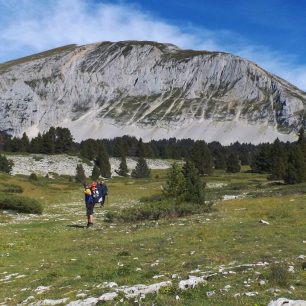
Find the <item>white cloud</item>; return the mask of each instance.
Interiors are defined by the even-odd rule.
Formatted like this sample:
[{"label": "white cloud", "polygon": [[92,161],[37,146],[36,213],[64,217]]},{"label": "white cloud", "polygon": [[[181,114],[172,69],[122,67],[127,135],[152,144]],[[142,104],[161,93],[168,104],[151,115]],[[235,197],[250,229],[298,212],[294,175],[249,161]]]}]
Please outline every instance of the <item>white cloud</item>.
[{"label": "white cloud", "polygon": [[250,47],[245,47],[236,52],[239,55],[252,61],[256,63],[268,71],[290,82],[302,90],[306,90],[306,65],[301,65],[295,64],[295,59],[291,56],[282,54],[278,52],[270,50],[263,46],[259,47],[249,46]]},{"label": "white cloud", "polygon": [[226,51],[241,55],[254,61],[268,70],[288,80],[306,91],[306,67],[295,66],[293,60],[264,48],[254,47],[249,47],[250,43],[238,38],[238,34],[225,31],[211,31],[207,29],[193,27],[189,25],[178,26],[164,21],[147,12],[143,12],[135,6],[124,4],[111,4],[107,2],[100,2],[96,4],[89,0],[46,0],[42,1],[34,0],[0,0],[0,11],[2,11],[0,18],[7,13],[11,18],[6,18],[0,25],[0,61],[11,59],[52,48],[72,43],[83,44],[101,41],[136,40],[149,40],[173,43],[182,48]]}]

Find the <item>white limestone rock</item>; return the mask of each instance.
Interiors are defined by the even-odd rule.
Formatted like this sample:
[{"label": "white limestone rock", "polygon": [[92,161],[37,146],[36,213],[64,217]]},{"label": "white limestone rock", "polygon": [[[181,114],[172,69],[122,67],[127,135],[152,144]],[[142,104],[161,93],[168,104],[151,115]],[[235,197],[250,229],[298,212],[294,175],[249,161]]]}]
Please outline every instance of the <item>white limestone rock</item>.
[{"label": "white limestone rock", "polygon": [[207,282],[204,276],[199,277],[190,275],[188,280],[181,280],[179,283],[179,288],[183,290],[185,290],[193,288],[199,284],[206,284]]},{"label": "white limestone rock", "polygon": [[147,286],[147,285],[140,284],[129,287],[122,289],[127,299],[128,298],[133,298],[141,295],[145,295],[150,293],[154,293],[158,292],[161,287],[167,287],[172,285],[172,282],[170,281],[166,281],[162,282],[153,284]]},{"label": "white limestone rock", "polygon": [[0,131],[6,131],[14,135],[20,135],[26,131],[31,137],[46,130],[51,126],[61,126],[70,128],[77,141],[87,138],[109,138],[128,134],[146,139],[171,137],[201,139],[208,141],[217,140],[225,144],[237,141],[254,143],[272,141],[277,137],[281,140],[296,140],[296,130],[302,125],[306,97],[304,93],[284,80],[267,72],[255,64],[242,58],[227,53],[216,52],[184,50],[165,44],[154,42],[128,41],[124,42],[105,42],[81,46],[72,45],[52,50],[23,59],[0,64]]},{"label": "white limestone rock", "polygon": [[54,305],[58,305],[66,303],[69,299],[67,298],[63,298],[61,299],[54,300],[50,299],[47,299],[35,302],[28,304],[28,306],[45,306],[49,305],[53,306]]},{"label": "white limestone rock", "polygon": [[112,292],[108,293],[105,293],[98,298],[99,301],[110,301],[115,299],[118,295],[116,292]]},{"label": "white limestone rock", "polygon": [[280,298],[275,301],[271,301],[268,305],[269,306],[306,306],[306,301],[304,300],[292,300],[284,298]]}]

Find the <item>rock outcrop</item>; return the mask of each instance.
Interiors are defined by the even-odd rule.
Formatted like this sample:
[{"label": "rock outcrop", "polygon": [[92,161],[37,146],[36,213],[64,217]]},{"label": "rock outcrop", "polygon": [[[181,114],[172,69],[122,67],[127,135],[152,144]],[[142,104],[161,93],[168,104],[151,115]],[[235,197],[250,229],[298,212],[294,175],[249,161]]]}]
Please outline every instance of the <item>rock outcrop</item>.
[{"label": "rock outcrop", "polygon": [[242,58],[227,53],[186,50],[182,50],[173,45],[144,41],[127,41],[118,43],[106,42],[82,46],[71,45],[55,49],[0,65],[0,131],[5,131],[13,135],[20,135],[25,131],[31,136],[46,130],[51,126],[61,126],[70,128],[76,140],[118,136],[128,134],[148,139],[170,137],[215,140],[227,143],[237,140],[252,142],[271,141],[278,137],[283,140],[295,139],[296,132],[303,123],[305,115],[306,94],[284,80],[267,72],[255,64]]}]

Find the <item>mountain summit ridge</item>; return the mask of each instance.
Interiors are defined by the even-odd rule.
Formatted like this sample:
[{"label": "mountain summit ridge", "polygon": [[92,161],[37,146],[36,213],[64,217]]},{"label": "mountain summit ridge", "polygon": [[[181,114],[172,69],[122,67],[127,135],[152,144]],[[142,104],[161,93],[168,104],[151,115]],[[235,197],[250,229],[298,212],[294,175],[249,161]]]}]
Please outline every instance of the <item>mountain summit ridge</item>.
[{"label": "mountain summit ridge", "polygon": [[70,45],[54,49],[5,63],[0,64],[0,129],[16,136],[26,132],[31,136],[46,130],[51,126],[60,126],[69,127],[77,141],[87,138],[109,138],[128,134],[147,139],[156,139],[173,137],[182,138],[203,139],[207,141],[217,140],[225,144],[236,141],[251,142],[255,143],[274,140],[277,136],[282,140],[294,140],[298,129],[304,124],[306,97],[306,93],[282,79],[266,71],[253,62],[225,52],[183,50],[174,45],[147,41],[123,41],[121,42],[103,42],[80,46]]}]

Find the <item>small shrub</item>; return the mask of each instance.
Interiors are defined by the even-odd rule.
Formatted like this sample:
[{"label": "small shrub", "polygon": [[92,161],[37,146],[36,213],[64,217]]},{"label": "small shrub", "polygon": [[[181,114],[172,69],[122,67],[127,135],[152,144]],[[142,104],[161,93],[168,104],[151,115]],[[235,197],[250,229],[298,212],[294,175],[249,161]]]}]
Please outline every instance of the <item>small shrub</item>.
[{"label": "small shrub", "polygon": [[146,203],[142,205],[124,209],[120,212],[110,212],[106,213],[105,218],[105,222],[112,222],[116,221],[123,222],[134,222],[144,220],[157,220],[167,218],[181,217],[203,212],[207,212],[210,210],[210,206],[199,205],[195,205],[192,203],[180,202],[182,203],[174,203],[173,201],[165,200],[161,200],[157,202],[152,202]]},{"label": "small shrub", "polygon": [[0,154],[0,171],[3,172],[7,173],[11,173],[12,169],[12,168],[14,164],[12,160],[8,160],[6,157],[6,156]]},{"label": "small shrub", "polygon": [[131,267],[125,266],[121,266],[120,268],[119,266],[116,272],[117,276],[127,276],[131,274],[132,272],[130,268]]},{"label": "small shrub", "polygon": [[130,252],[129,252],[125,250],[123,251],[121,251],[117,253],[117,256],[131,256]]},{"label": "small shrub", "polygon": [[105,221],[110,223],[114,222],[114,221],[116,217],[116,213],[108,211],[105,213]]},{"label": "small shrub", "polygon": [[35,173],[31,173],[29,176],[29,179],[34,181],[38,181],[38,177],[37,176]]},{"label": "small shrub", "polygon": [[172,296],[176,294],[177,292],[177,291],[176,287],[171,285],[172,286],[165,286],[160,288],[158,292],[159,294],[172,295]]},{"label": "small shrub", "polygon": [[282,264],[272,264],[270,267],[270,269],[268,277],[269,281],[273,284],[278,285],[282,287],[286,287],[288,285],[290,277],[290,273],[288,272],[288,268],[286,265]]},{"label": "small shrub", "polygon": [[43,210],[43,208],[41,204],[37,201],[36,200],[24,197],[14,196],[12,195],[8,196],[0,195],[0,209],[3,209],[14,210],[18,212],[36,214],[42,214]]}]

